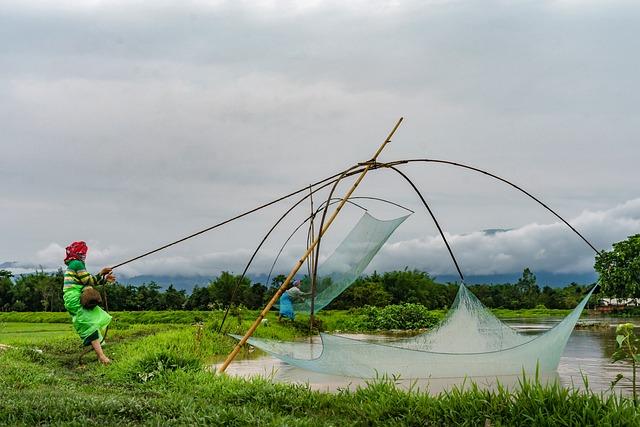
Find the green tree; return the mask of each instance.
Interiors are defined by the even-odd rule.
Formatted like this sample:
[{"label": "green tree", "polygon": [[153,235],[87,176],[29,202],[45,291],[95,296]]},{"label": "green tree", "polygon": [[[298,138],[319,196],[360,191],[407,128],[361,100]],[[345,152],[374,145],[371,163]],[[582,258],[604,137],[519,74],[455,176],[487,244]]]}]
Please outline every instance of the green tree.
[{"label": "green tree", "polygon": [[614,243],[612,251],[604,251],[597,255],[594,267],[600,276],[601,293],[611,297],[626,298],[636,298],[640,297],[640,234],[636,234],[620,242]]},{"label": "green tree", "polygon": [[[44,272],[35,272],[37,273],[21,275],[16,279],[13,293],[15,301],[14,306],[16,311],[41,311],[46,308],[43,298],[42,290],[47,283],[43,283],[44,276]],[[19,302],[22,304],[17,304]]]},{"label": "green tree", "polygon": [[529,268],[525,268],[521,278],[519,278],[515,285],[515,290],[519,303],[519,307],[514,308],[534,308],[537,304],[538,299],[540,292],[540,290],[536,283],[536,278]]},{"label": "green tree", "polygon": [[162,309],[167,310],[181,310],[183,307],[187,299],[184,290],[177,291],[171,283],[166,290],[161,296],[162,305]]},{"label": "green tree", "polygon": [[46,311],[63,311],[63,289],[64,273],[60,268],[56,273],[52,273],[36,272],[35,277],[36,282],[35,287],[41,298],[42,308]]},{"label": "green tree", "polygon": [[573,308],[578,305],[583,298],[587,292],[588,287],[584,287],[574,282],[571,283],[571,284],[559,290],[560,295],[562,303],[561,308]]},{"label": "green tree", "polygon": [[31,311],[64,311],[62,296],[63,280],[63,272],[60,270],[54,273],[46,273],[40,270],[30,274],[24,274],[17,277],[14,284],[10,278],[12,274],[3,269],[0,273],[0,310]]},{"label": "green tree", "polygon": [[13,276],[11,272],[4,270],[0,269],[0,311],[9,311],[13,303],[13,294],[12,296],[13,284],[11,277]]},{"label": "green tree", "polygon": [[211,303],[211,296],[208,288],[202,288],[198,286],[195,286],[185,304],[185,309],[192,310],[208,310]]},{"label": "green tree", "polygon": [[228,272],[222,272],[222,274],[211,282],[208,287],[211,296],[212,302],[228,306],[229,304],[238,305],[242,304],[246,305],[247,300],[250,290],[251,281],[246,277],[239,280],[241,276],[236,276]]},{"label": "green tree", "polygon": [[161,287],[156,282],[152,281],[139,286],[138,286],[135,298],[135,310],[162,310],[162,300],[160,291]]},{"label": "green tree", "polygon": [[386,291],[383,284],[379,281],[374,281],[368,280],[358,280],[351,286],[344,291],[328,308],[331,309],[346,309],[354,307],[361,307],[368,306],[383,307],[391,303],[391,297],[390,293]]},{"label": "green tree", "polygon": [[23,312],[28,311],[32,311],[27,308],[27,305],[20,300],[16,300],[13,304],[11,308],[11,311]]},{"label": "green tree", "polygon": [[137,293],[138,291],[136,287],[132,285],[125,285],[118,283],[113,283],[105,286],[104,291],[106,295],[109,309],[115,311],[138,310]]},{"label": "green tree", "polygon": [[279,274],[272,278],[270,287],[272,287],[279,288],[286,279],[287,275],[286,277],[284,274]]},{"label": "green tree", "polygon": [[287,276],[281,274],[272,278],[271,283],[267,287],[263,296],[263,301],[266,305],[266,302],[270,301],[284,281],[285,281]]},{"label": "green tree", "polygon": [[425,305],[430,309],[442,307],[450,304],[446,288],[442,285],[436,284],[432,278],[427,273],[415,270],[409,271],[404,271],[385,272],[381,278],[384,288],[391,296],[391,304],[412,303],[417,303]]},{"label": "green tree", "polygon": [[263,307],[266,303],[265,298],[265,294],[268,288],[260,283],[254,283],[250,288],[246,296],[244,304],[247,308],[254,309],[258,309]]},{"label": "green tree", "polygon": [[540,298],[540,304],[543,304],[546,308],[553,309],[564,308],[563,302],[561,298],[560,292],[556,289],[552,288],[549,286],[544,286]]}]

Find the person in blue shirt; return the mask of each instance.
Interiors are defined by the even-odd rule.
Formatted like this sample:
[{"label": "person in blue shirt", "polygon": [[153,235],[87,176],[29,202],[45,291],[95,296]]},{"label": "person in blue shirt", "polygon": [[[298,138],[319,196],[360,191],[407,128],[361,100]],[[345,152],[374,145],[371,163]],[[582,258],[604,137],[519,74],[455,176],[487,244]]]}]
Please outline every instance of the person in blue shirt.
[{"label": "person in blue shirt", "polygon": [[279,312],[278,321],[285,317],[295,321],[295,314],[293,306],[293,302],[300,302],[305,300],[305,298],[311,293],[304,292],[300,289],[301,281],[297,280],[291,284],[289,289],[284,292],[280,298],[279,303]]}]

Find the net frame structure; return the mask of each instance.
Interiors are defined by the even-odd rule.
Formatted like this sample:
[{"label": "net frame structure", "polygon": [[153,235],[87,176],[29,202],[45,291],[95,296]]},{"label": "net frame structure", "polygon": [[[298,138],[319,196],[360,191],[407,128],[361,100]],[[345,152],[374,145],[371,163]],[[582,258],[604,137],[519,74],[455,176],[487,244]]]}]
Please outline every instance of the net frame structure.
[{"label": "net frame structure", "polygon": [[[279,297],[283,294],[304,262],[311,256],[313,251],[319,252],[321,239],[345,204],[349,202],[355,190],[368,172],[376,170],[392,170],[401,176],[415,191],[429,213],[441,236],[461,279],[461,292],[467,292],[464,283],[464,276],[442,229],[429,205],[414,182],[403,172],[399,170],[399,166],[415,163],[448,165],[479,173],[504,183],[521,192],[551,213],[561,221],[585,242],[596,254],[600,253],[580,232],[556,212],[539,199],[521,187],[506,179],[480,168],[453,161],[429,158],[404,159],[381,163],[376,159],[390,142],[404,118],[400,117],[385,140],[368,160],[356,164],[342,171],[235,216],[116,264],[110,268],[117,268],[186,241],[299,194],[308,190],[309,194],[298,201],[274,224],[253,253],[241,277],[244,277],[255,256],[271,233],[286,216],[297,206],[315,193],[327,187],[331,187],[323,212],[318,232],[308,245],[307,250],[293,267],[273,296],[260,313],[251,326],[217,371],[223,373],[243,346],[250,338]],[[595,286],[588,295],[564,321],[543,336],[561,337],[552,342],[554,349],[563,348],[588,298],[594,292]],[[528,345],[536,340],[525,342],[506,348],[501,347],[496,350],[472,353],[466,352],[435,352],[431,346],[438,341],[431,338],[425,338],[422,343],[424,348],[408,348],[406,341],[400,349],[404,351],[415,351],[433,354],[444,354],[448,357],[473,354],[477,355],[511,351]],[[340,200],[332,214],[328,216],[328,209],[334,192],[341,181],[353,176],[358,176]],[[322,335],[324,343],[339,338],[329,335]],[[445,329],[441,326],[437,331],[441,334]],[[499,341],[504,343],[504,333]],[[453,316],[447,320],[452,324]],[[224,323],[224,318],[220,326],[220,332]],[[310,314],[313,321],[313,307]],[[506,329],[499,327],[503,334]],[[543,366],[552,366],[552,362]],[[371,375],[370,371],[362,375]],[[316,255],[315,262],[320,258]],[[566,338],[563,345],[562,337]],[[489,318],[489,324],[494,323]]]},{"label": "net frame structure", "polygon": [[[415,184],[394,166],[410,161],[400,161],[389,164],[381,164],[377,167],[390,169],[400,174],[415,190],[438,229],[461,279],[459,291],[454,305],[442,324],[433,331],[411,340],[406,340],[390,344],[371,343],[329,334],[321,334],[322,354],[313,358],[296,357],[295,343],[280,343],[244,337],[243,340],[294,366],[316,372],[359,378],[376,378],[382,375],[410,378],[438,378],[471,376],[514,375],[524,372],[551,372],[556,370],[563,351],[574,327],[596,286],[589,293],[567,317],[551,330],[535,338],[517,333],[490,313],[464,285],[464,276],[443,231],[432,210]],[[502,178],[479,169],[452,162],[424,159],[414,161],[442,163],[465,168],[482,173],[510,185],[528,196],[559,218],[597,253],[597,249],[571,225],[545,204],[522,188]],[[466,334],[456,334],[454,325],[461,320],[460,310],[468,315],[472,310],[477,316],[466,317],[463,321],[473,320],[474,329],[464,326]]]},{"label": "net frame structure", "polygon": [[[381,169],[392,170],[401,176],[414,190],[431,217],[441,236],[458,273],[461,279],[461,289],[464,289],[464,275],[443,230],[426,200],[414,182],[403,172],[399,170],[397,166],[418,162],[427,163],[444,164],[462,168],[483,174],[511,186],[539,204],[563,222],[567,226],[598,254],[600,253],[582,234],[561,216],[539,199],[521,187],[499,176],[478,168],[460,163],[444,160],[423,158],[400,160],[383,163],[377,161],[378,156],[390,141],[403,119],[401,117],[383,143],[374,154],[370,160],[359,163],[343,171],[338,178],[334,180],[322,216],[318,233],[308,246],[307,250],[293,267],[269,302],[265,306],[251,326],[217,370],[218,374],[224,372],[243,346],[248,342],[255,331],[269,311],[280,297],[284,293],[304,262],[315,252],[315,263],[317,263],[321,239],[340,211],[368,172]],[[338,184],[342,179],[354,175],[359,176],[342,198],[331,215],[327,216],[329,203]],[[568,331],[564,343],[553,348],[561,348],[558,359],[575,324],[563,321],[561,324],[572,326],[559,329]],[[278,221],[259,245],[258,250],[272,229],[294,208],[291,208]],[[437,353],[428,349],[413,349],[401,348],[404,350]],[[501,348],[494,351],[501,352],[506,352],[525,343],[507,348]],[[310,322],[313,326],[314,311],[312,302]],[[309,198],[317,190],[311,185],[309,189]],[[449,355],[470,353],[443,353]],[[540,365],[541,360],[537,359],[536,365]],[[586,305],[588,298],[582,302]],[[317,271],[314,266],[314,276]],[[595,285],[590,293],[595,290]],[[578,318],[582,309],[577,314]],[[315,285],[315,279],[311,283]]]},{"label": "net frame structure", "polygon": [[[469,292],[465,285],[461,283],[456,301],[449,314],[435,330],[407,339],[384,343],[364,341],[342,336],[321,333],[322,353],[315,357],[299,357],[306,344],[251,338],[250,344],[293,366],[318,373],[369,379],[378,378],[383,376],[408,379],[449,378],[463,377],[517,375],[524,373],[550,373],[557,370],[561,355],[574,328],[595,287],[588,293],[569,315],[551,329],[536,336],[520,334],[496,318]],[[456,321],[451,321],[461,312],[469,312],[464,306],[470,301],[482,312],[475,316],[483,321],[469,324],[467,328],[455,335]],[[473,338],[488,337],[487,344]],[[466,346],[461,351],[460,344]],[[493,327],[482,328],[489,324]]]}]

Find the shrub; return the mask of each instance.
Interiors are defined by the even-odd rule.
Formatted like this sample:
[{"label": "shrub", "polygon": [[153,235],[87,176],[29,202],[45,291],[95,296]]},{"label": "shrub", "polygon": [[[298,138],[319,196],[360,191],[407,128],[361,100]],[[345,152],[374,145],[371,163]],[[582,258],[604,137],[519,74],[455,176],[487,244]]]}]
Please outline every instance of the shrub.
[{"label": "shrub", "polygon": [[428,328],[433,326],[438,323],[440,317],[428,310],[424,305],[416,304],[404,303],[406,304],[390,305],[383,308],[373,307],[366,307],[364,310],[365,317],[363,321],[364,325],[364,329],[375,330],[385,330],[400,329],[407,330]]},{"label": "shrub", "polygon": [[201,363],[199,359],[195,357],[183,357],[167,352],[163,351],[158,353],[147,355],[138,363],[137,370],[137,377],[142,382],[147,382],[165,373],[177,370],[190,371],[201,370]]}]

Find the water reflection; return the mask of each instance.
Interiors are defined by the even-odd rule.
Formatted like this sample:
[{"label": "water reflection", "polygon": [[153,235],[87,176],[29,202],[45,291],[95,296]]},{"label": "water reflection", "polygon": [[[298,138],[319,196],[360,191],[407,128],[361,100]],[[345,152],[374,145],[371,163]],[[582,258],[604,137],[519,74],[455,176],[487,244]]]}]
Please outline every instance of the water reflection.
[{"label": "water reflection", "polygon": [[[631,321],[627,319],[620,321],[608,318],[609,328],[575,329],[570,338],[559,365],[557,372],[541,377],[543,383],[558,381],[564,386],[584,389],[587,385],[592,390],[598,392],[608,392],[612,381],[619,372],[627,377],[631,377],[631,366],[627,363],[610,363],[611,356],[615,349],[615,327],[618,323]],[[304,384],[315,390],[332,391],[366,385],[368,380],[322,374],[300,369],[287,364],[256,349],[248,357],[234,361],[227,369],[227,374],[245,377],[256,376],[268,377],[277,382]],[[414,389],[436,393],[449,389],[453,386],[468,387],[471,381],[486,389],[495,389],[498,383],[508,388],[517,387],[521,378],[517,376],[501,376],[495,377],[446,378],[413,380],[409,379],[400,379],[394,380],[398,386],[405,389]],[[554,326],[562,319],[507,319],[506,322],[516,329],[527,334],[540,334]],[[317,357],[323,349],[319,337],[302,340],[296,348],[296,357],[307,358]],[[398,335],[382,335],[342,334],[349,337],[372,342],[381,342],[399,339]],[[615,385],[614,391],[631,394],[631,383],[624,380]],[[634,324],[639,325],[640,319],[635,319]]]}]

